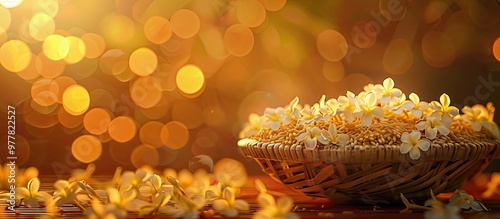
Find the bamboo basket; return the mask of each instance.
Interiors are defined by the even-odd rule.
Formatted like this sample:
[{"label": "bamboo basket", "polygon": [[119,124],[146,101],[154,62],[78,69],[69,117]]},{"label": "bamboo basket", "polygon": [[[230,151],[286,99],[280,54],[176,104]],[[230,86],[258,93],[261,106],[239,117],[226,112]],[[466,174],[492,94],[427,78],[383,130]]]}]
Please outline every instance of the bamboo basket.
[{"label": "bamboo basket", "polygon": [[273,178],[283,183],[290,188],[301,192],[308,196],[321,197],[337,200],[351,199],[371,203],[389,202],[399,200],[399,194],[403,193],[407,198],[427,198],[431,188],[435,193],[451,192],[462,186],[467,179],[485,168],[491,158],[498,157],[500,150],[500,142],[496,140],[487,140],[466,144],[458,142],[451,142],[444,146],[432,144],[429,150],[423,154],[421,160],[413,161],[400,153],[399,146],[393,145],[380,146],[326,147],[315,150],[305,150],[302,145],[293,145],[289,146],[278,143],[271,144],[242,139],[238,144],[240,152],[245,156],[255,159],[265,173],[269,174]]}]

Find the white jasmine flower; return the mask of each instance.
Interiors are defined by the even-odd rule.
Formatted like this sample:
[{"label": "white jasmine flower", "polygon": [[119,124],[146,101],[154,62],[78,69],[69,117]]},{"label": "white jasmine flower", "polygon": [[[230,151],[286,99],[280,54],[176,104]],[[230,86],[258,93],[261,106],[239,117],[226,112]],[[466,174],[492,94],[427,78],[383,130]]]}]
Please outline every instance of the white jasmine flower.
[{"label": "white jasmine flower", "polygon": [[349,135],[345,134],[339,134],[337,133],[337,129],[335,124],[330,124],[330,125],[327,132],[327,130],[323,130],[321,131],[321,135],[326,142],[323,142],[323,140],[319,140],[324,144],[328,144],[328,142],[332,143],[333,144],[337,144],[342,146],[347,144],[349,140]]},{"label": "white jasmine flower", "polygon": [[420,130],[425,130],[425,136],[429,139],[433,139],[436,137],[438,132],[444,135],[448,135],[451,131],[441,122],[439,118],[432,117],[428,117],[426,121],[422,121],[416,124],[417,129]]},{"label": "white jasmine flower", "polygon": [[344,117],[348,122],[352,122],[355,118],[359,117],[362,113],[356,104],[357,100],[356,96],[352,92],[348,91],[346,95],[347,96],[339,96],[338,100],[337,100],[339,105],[339,109]]},{"label": "white jasmine flower", "polygon": [[424,101],[420,101],[420,99],[418,95],[414,93],[409,94],[409,98],[412,102],[413,103],[413,107],[411,110],[412,115],[417,118],[421,118],[423,114],[423,112],[430,108],[428,103]]},{"label": "white jasmine flower", "polygon": [[383,85],[378,84],[374,86],[373,91],[376,95],[377,93],[377,98],[381,100],[379,101],[384,104],[388,104],[392,98],[393,97],[400,97],[402,93],[401,89],[395,88],[394,87],[394,82],[392,78],[387,78],[383,81]]},{"label": "white jasmine flower", "polygon": [[443,124],[447,126],[451,125],[453,117],[459,114],[459,109],[453,106],[450,106],[450,101],[451,103],[449,96],[445,93],[443,93],[440,97],[440,102],[434,101],[433,100],[430,104],[430,108],[431,108],[435,111],[429,116],[432,117],[440,118]]},{"label": "white jasmine flower", "polygon": [[321,130],[317,127],[307,127],[305,132],[302,133],[297,136],[296,139],[299,143],[303,141],[306,148],[307,149],[312,150],[316,148],[317,144],[318,141],[322,141],[325,142],[326,140],[322,137],[321,132]]},{"label": "white jasmine flower", "polygon": [[400,151],[403,155],[404,154],[410,153],[410,158],[414,160],[418,160],[420,156],[420,150],[425,151],[429,150],[430,144],[428,141],[420,139],[422,134],[418,131],[412,131],[411,133],[405,132],[402,134],[401,139],[402,143],[400,146]]},{"label": "white jasmine flower", "polygon": [[375,94],[371,93],[368,93],[365,98],[361,99],[358,99],[358,103],[359,107],[361,110],[362,114],[361,118],[361,122],[363,126],[368,127],[372,124],[372,119],[373,117],[382,118],[384,114],[384,112],[382,108],[376,105],[377,104],[377,100]]}]

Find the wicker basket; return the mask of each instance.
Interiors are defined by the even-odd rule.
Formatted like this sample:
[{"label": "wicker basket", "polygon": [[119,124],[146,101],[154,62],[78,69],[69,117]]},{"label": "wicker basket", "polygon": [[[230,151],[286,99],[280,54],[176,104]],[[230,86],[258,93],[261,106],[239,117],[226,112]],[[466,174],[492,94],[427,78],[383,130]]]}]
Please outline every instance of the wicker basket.
[{"label": "wicker basket", "polygon": [[240,135],[241,139],[238,144],[241,153],[256,160],[267,174],[291,188],[310,196],[344,199],[362,200],[368,203],[388,202],[399,199],[401,192],[407,197],[415,199],[427,197],[431,188],[434,193],[451,192],[460,187],[472,176],[483,170],[491,159],[500,157],[500,129],[493,119],[495,108],[492,103],[462,108],[462,115],[457,108],[450,105],[451,100],[447,94],[442,94],[439,100],[430,102],[420,101],[418,95],[411,93],[408,100],[403,92],[395,87],[392,79],[386,78],[382,85],[368,85],[357,95],[349,91],[343,96],[327,99],[324,94],[318,102],[310,105],[299,106],[297,97],[284,107],[267,108],[262,116],[250,115],[249,120]]},{"label": "wicker basket", "polygon": [[244,155],[255,159],[266,173],[293,189],[301,192],[309,196],[322,197],[338,200],[351,199],[364,201],[368,203],[388,202],[399,199],[399,194],[402,193],[409,198],[427,197],[431,188],[435,193],[450,192],[460,187],[468,178],[482,170],[489,162],[490,158],[498,157],[500,150],[500,142],[491,140],[481,142],[476,145],[463,145],[457,142],[450,144],[446,147],[431,145],[430,151],[425,152],[422,160],[412,161],[400,153],[399,146],[361,146],[338,148],[331,147],[315,150],[305,150],[302,145],[285,146],[279,143],[271,144],[247,140],[239,141],[240,152]]}]

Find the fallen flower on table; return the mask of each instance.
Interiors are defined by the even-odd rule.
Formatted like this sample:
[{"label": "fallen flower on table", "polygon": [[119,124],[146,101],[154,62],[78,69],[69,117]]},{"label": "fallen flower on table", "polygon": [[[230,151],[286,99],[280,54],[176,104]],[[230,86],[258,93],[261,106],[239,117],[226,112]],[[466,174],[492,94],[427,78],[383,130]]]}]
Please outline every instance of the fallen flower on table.
[{"label": "fallen flower on table", "polygon": [[297,214],[291,211],[293,204],[293,199],[288,196],[282,196],[275,200],[275,198],[267,192],[267,189],[262,181],[258,179],[255,180],[256,189],[261,193],[257,197],[259,205],[262,208],[252,217],[255,219],[281,219],[279,218],[288,219],[296,219],[301,218]]},{"label": "fallen flower on table", "polygon": [[166,194],[165,192],[159,192],[159,193],[152,195],[152,202],[145,205],[141,207],[140,208],[138,213],[140,217],[144,217],[146,215],[154,215],[158,212],[162,212],[162,209],[166,207],[166,206],[170,200],[171,197],[170,194]]},{"label": "fallen flower on table", "polygon": [[28,182],[26,187],[19,187],[17,190],[17,198],[22,199],[25,205],[26,206],[30,208],[33,207],[39,207],[39,202],[45,202],[51,199],[52,199],[51,195],[44,191],[39,191],[40,185],[40,180],[37,178],[33,178]]},{"label": "fallen flower on table", "polygon": [[478,211],[487,210],[483,204],[476,200],[475,200],[473,196],[466,193],[465,191],[461,190],[456,190],[455,192],[449,200],[451,204],[459,207],[463,209],[472,209]]},{"label": "fallen flower on table", "polygon": [[222,197],[217,199],[213,201],[213,208],[218,211],[222,213],[224,216],[229,217],[237,217],[239,213],[239,211],[248,211],[249,209],[249,204],[245,201],[241,199],[236,199],[236,192],[233,188],[229,187],[225,187],[223,191]]}]

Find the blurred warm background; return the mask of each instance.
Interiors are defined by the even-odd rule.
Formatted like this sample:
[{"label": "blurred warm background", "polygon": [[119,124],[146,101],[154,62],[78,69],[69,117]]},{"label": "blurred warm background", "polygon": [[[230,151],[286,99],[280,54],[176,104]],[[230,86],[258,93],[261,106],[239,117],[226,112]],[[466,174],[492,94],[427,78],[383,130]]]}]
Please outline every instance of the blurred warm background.
[{"label": "blurred warm background", "polygon": [[7,113],[8,104],[16,107],[16,149],[19,167],[37,166],[42,174],[68,175],[73,168],[84,168],[87,163],[96,163],[98,174],[111,174],[118,165],[130,170],[145,165],[161,168],[210,168],[212,162],[228,157],[243,161],[250,174],[261,174],[260,168],[251,160],[242,157],[236,147],[239,131],[250,113],[262,113],[265,107],[284,106],[297,95],[303,104],[316,102],[323,93],[332,98],[344,94],[348,90],[358,93],[367,83],[381,83],[384,78],[391,76],[404,93],[416,92],[425,101],[436,100],[444,91],[450,96],[454,105],[459,107],[490,102],[500,105],[500,9],[498,1],[438,0],[425,1],[401,0],[300,1],[296,0],[62,0],[0,0],[0,128],[1,143],[0,163],[6,163]]}]

